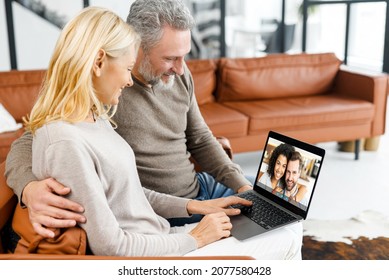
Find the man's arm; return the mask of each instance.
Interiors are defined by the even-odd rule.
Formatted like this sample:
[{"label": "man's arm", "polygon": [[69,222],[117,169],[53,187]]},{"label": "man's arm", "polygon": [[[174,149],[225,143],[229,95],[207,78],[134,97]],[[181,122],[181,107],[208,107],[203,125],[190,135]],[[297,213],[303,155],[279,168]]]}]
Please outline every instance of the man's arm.
[{"label": "man's arm", "polygon": [[205,215],[214,213],[223,212],[227,215],[230,216],[241,214],[239,209],[231,208],[230,206],[238,204],[246,206],[252,206],[251,202],[240,197],[234,196],[202,201],[195,200],[191,200],[153,191],[143,187],[144,192],[154,211],[159,215],[165,218],[187,217],[193,214],[200,214]]},{"label": "man's arm", "polygon": [[191,101],[189,106],[186,135],[187,139],[187,147],[192,156],[202,168],[202,170],[212,175],[216,180],[233,189],[237,192],[244,191],[252,188],[251,184],[244,176],[240,166],[231,161],[206,124],[201,114],[194,94],[193,81],[188,69],[186,68],[185,78],[188,80],[188,89]]},{"label": "man's arm", "polygon": [[12,188],[14,192],[18,197],[20,202],[22,201],[22,193],[26,185],[32,181],[36,181],[36,177],[32,174],[32,140],[33,138],[31,133],[25,132],[21,137],[13,142],[11,149],[7,156],[6,163],[5,175],[7,179],[7,184]]},{"label": "man's arm", "polygon": [[81,214],[84,210],[82,206],[63,197],[70,192],[70,189],[64,186],[53,179],[49,179],[38,181],[32,172],[32,133],[26,132],[12,144],[11,149],[7,157],[6,164],[6,170],[5,175],[7,178],[7,183],[14,191],[18,197],[21,204],[28,207],[30,219],[34,229],[37,233],[45,237],[53,237],[53,231],[47,230],[45,227],[57,228],[62,227],[72,227],[78,222],[85,222],[85,217]]}]

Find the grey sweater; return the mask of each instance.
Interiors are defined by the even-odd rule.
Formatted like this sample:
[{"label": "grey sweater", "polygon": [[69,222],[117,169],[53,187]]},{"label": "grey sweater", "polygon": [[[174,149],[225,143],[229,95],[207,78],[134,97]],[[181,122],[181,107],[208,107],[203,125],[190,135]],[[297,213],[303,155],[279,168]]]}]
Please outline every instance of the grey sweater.
[{"label": "grey sweater", "polygon": [[109,122],[100,119],[95,123],[82,122],[75,124],[66,123],[61,121],[48,124],[37,130],[33,143],[33,173],[39,179],[52,177],[70,187],[72,191],[69,198],[79,203],[85,207],[86,223],[80,225],[87,233],[89,246],[94,254],[101,255],[139,256],[182,255],[197,248],[196,240],[184,231],[182,227],[171,229],[168,222],[153,211],[165,217],[187,217],[186,205],[189,200],[159,193],[142,188],[137,172],[134,153],[131,148],[113,129]]},{"label": "grey sweater", "polygon": [[132,87],[125,90],[122,95],[114,119],[118,125],[117,132],[128,142],[135,152],[138,171],[143,187],[161,192],[183,197],[192,198],[196,197],[199,191],[199,186],[193,164],[189,160],[191,155],[200,165],[204,171],[212,175],[216,180],[237,191],[241,186],[251,184],[244,176],[239,166],[231,162],[225,152],[212,134],[201,115],[194,93],[193,82],[190,72],[185,65],[184,75],[177,77],[172,89],[168,90],[158,90],[154,88],[148,88],[135,79]]},{"label": "grey sweater", "polygon": [[[184,75],[177,77],[172,90],[157,90],[153,88],[148,88],[135,79],[132,87],[124,90],[121,97],[115,119],[118,126],[117,131],[131,146],[135,153],[139,176],[143,187],[181,197],[193,198],[197,196],[199,189],[199,184],[195,175],[194,167],[189,158],[193,156],[203,169],[222,183],[236,191],[242,186],[251,184],[244,176],[239,166],[231,162],[210,131],[200,113],[194,93],[193,82],[190,72],[185,65]],[[7,182],[19,197],[27,183],[36,179],[31,172],[31,135],[25,133],[20,139],[15,142],[7,158],[6,169]]]}]

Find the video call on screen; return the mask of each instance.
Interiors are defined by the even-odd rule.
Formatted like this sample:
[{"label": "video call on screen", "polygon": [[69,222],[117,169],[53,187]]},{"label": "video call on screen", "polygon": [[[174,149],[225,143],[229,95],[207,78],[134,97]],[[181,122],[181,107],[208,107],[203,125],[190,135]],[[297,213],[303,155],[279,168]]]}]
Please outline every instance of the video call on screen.
[{"label": "video call on screen", "polygon": [[[288,181],[287,179],[288,164],[284,171],[284,174],[279,181],[284,180],[284,184],[278,181],[278,185],[274,188],[271,184],[264,184],[268,182],[270,176],[267,172],[269,164],[269,160],[275,148],[284,143],[270,137],[264,151],[263,158],[257,178],[257,186],[258,186],[275,195],[295,205],[304,210],[306,210],[312,194],[312,190],[314,186],[320,169],[320,165],[322,161],[322,157],[319,156],[294,146],[292,146],[296,152],[300,153],[302,160],[302,167],[299,171],[299,176],[295,175],[293,179],[291,175]],[[293,184],[292,192],[287,192],[286,181],[289,182],[289,189]],[[292,174],[293,167],[293,163],[290,163],[289,168],[289,174]],[[289,196],[288,198],[288,193],[293,193]],[[297,195],[300,190],[301,194]],[[261,173],[263,174],[259,179]],[[268,178],[266,181],[266,175]],[[297,182],[294,184],[291,182]]]}]

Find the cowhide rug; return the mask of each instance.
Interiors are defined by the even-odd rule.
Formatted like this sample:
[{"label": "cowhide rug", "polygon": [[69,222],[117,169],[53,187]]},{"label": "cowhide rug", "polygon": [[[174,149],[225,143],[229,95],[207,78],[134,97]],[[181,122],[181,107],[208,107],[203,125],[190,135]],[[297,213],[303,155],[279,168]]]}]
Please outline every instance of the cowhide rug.
[{"label": "cowhide rug", "polygon": [[333,220],[329,221],[317,220],[307,220],[303,222],[304,230],[303,248],[302,251],[303,259],[312,260],[389,260],[389,218],[380,213],[372,211],[365,211],[356,217],[346,220]]}]

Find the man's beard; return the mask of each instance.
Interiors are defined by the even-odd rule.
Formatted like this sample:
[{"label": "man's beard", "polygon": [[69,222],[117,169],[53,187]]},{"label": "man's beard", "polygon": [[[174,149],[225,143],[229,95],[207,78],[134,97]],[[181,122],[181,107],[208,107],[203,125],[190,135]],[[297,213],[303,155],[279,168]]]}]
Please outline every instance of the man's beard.
[{"label": "man's beard", "polygon": [[290,183],[286,182],[286,189],[289,191],[293,190],[293,189],[296,184],[295,182],[292,182],[292,186]]},{"label": "man's beard", "polygon": [[154,73],[149,57],[146,54],[139,67],[139,72],[147,82],[153,86],[154,88],[164,90],[171,89],[174,83],[175,77],[175,73],[171,74],[168,78],[168,82],[165,82],[161,79],[163,75],[158,75]]}]

